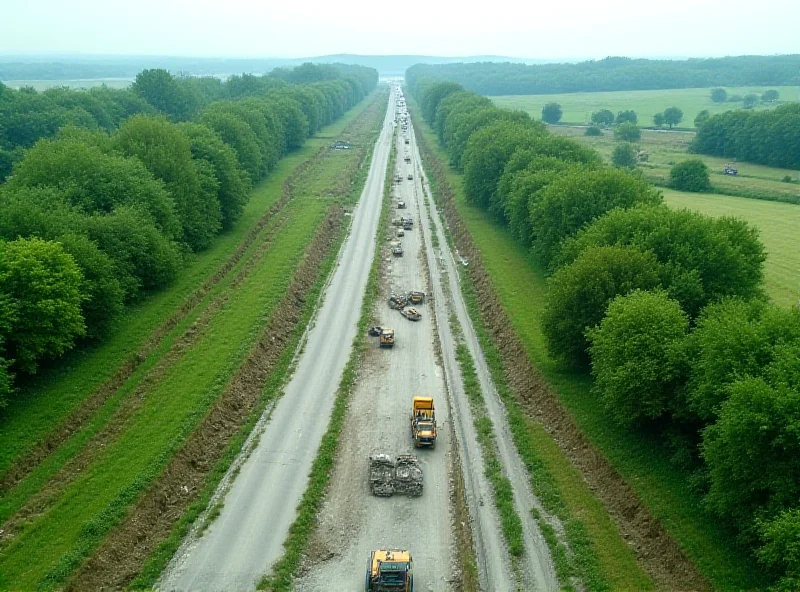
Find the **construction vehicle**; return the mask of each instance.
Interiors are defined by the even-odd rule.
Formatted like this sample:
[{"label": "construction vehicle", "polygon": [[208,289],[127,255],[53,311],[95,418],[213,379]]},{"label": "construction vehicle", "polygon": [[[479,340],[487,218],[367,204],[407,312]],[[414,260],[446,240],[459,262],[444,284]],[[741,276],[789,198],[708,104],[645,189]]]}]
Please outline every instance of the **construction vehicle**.
[{"label": "construction vehicle", "polygon": [[401,309],[405,307],[407,303],[406,297],[401,295],[392,294],[389,296],[388,303],[389,307],[395,309]]},{"label": "construction vehicle", "polygon": [[394,242],[391,250],[393,255],[397,257],[402,257],[404,252],[402,246],[399,242]]},{"label": "construction vehicle", "polygon": [[394,330],[389,328],[382,328],[379,338],[379,346],[385,348],[392,348],[394,344]]},{"label": "construction vehicle", "polygon": [[411,218],[407,218],[403,220],[402,228],[405,230],[412,230],[413,228],[413,221]]},{"label": "construction vehicle", "polygon": [[411,432],[415,447],[421,447],[428,446],[432,448],[435,447],[437,432],[433,398],[417,396],[413,398],[413,404],[411,416]]},{"label": "construction vehicle", "polygon": [[403,228],[399,228],[396,232],[396,235],[399,239],[399,237],[403,237],[405,236],[405,232]]},{"label": "construction vehicle", "polygon": [[734,167],[731,163],[727,163],[724,167],[723,172],[726,175],[730,175],[734,176],[738,175],[738,169]]},{"label": "construction vehicle", "polygon": [[374,495],[381,497],[389,497],[393,495],[394,491],[393,481],[395,464],[392,458],[386,454],[381,453],[369,456],[369,477],[371,490]]},{"label": "construction vehicle", "polygon": [[410,172],[407,177],[408,180],[413,180],[413,176]]},{"label": "construction vehicle", "polygon": [[400,312],[403,316],[409,320],[414,321],[418,321],[421,319],[421,315],[414,307],[405,308],[400,310]]},{"label": "construction vehicle", "polygon": [[407,206],[406,205],[405,201],[399,201],[397,205],[397,209],[406,209]]},{"label": "construction vehicle", "polygon": [[402,226],[403,224],[403,219],[401,216],[400,218],[396,218],[392,219],[391,224],[394,226]]},{"label": "construction vehicle", "polygon": [[409,138],[405,138],[405,144],[410,144],[410,142]]},{"label": "construction vehicle", "polygon": [[425,296],[424,292],[420,291],[410,291],[407,298],[408,302],[412,304],[420,304],[424,303]]},{"label": "construction vehicle", "polygon": [[369,328],[368,331],[368,335],[373,337],[377,337],[381,335],[383,328],[380,326],[374,326]]},{"label": "construction vehicle", "polygon": [[413,563],[411,555],[407,550],[393,549],[379,549],[371,551],[367,562],[365,586],[365,592],[413,592],[414,588],[413,573]]},{"label": "construction vehicle", "polygon": [[406,155],[404,159],[404,162],[407,163],[411,163],[411,159],[410,156]]}]

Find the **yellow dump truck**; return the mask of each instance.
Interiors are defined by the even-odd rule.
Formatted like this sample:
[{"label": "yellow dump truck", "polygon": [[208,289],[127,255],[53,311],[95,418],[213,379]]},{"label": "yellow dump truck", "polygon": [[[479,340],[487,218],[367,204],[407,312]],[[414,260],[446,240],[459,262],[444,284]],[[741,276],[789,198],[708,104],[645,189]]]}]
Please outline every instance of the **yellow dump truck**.
[{"label": "yellow dump truck", "polygon": [[413,577],[413,564],[411,555],[407,550],[391,549],[379,549],[371,551],[367,563],[365,582],[365,592],[413,592],[414,588]]},{"label": "yellow dump truck", "polygon": [[411,432],[415,447],[420,447],[427,446],[433,448],[437,437],[437,429],[433,398],[417,396],[413,398],[413,406],[411,416]]},{"label": "yellow dump truck", "polygon": [[379,338],[379,343],[380,347],[388,348],[392,348],[394,344],[394,330],[389,328],[382,328]]}]

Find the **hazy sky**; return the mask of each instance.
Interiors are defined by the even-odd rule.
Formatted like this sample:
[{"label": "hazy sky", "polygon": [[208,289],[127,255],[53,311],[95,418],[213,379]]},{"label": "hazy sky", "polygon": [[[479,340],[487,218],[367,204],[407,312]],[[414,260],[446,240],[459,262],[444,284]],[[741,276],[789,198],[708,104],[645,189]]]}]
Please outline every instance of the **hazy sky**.
[{"label": "hazy sky", "polygon": [[265,57],[302,57],[334,53],[463,55],[490,54],[537,58],[600,58],[610,55],[641,56],[709,56],[800,52],[800,0],[564,0],[560,1],[498,0],[483,2],[435,0],[0,0],[0,53],[58,52]]}]

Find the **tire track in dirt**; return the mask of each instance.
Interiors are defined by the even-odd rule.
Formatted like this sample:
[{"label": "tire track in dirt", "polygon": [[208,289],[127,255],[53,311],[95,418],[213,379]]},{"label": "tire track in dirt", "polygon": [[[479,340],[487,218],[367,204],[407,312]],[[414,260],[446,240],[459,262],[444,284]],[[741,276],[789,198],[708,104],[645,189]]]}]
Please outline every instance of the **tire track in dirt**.
[{"label": "tire track in dirt", "polygon": [[481,317],[501,355],[505,376],[512,391],[528,415],[540,423],[559,446],[564,454],[578,469],[595,495],[601,500],[626,540],[631,543],[638,559],[660,589],[711,590],[710,585],[683,553],[678,544],[641,501],[633,490],[580,430],[570,414],[544,379],[534,367],[502,306],[476,247],[454,204],[454,196],[441,163],[420,135],[417,140],[429,169],[437,184],[437,204],[445,218],[459,252],[470,262],[466,270],[475,290]]}]

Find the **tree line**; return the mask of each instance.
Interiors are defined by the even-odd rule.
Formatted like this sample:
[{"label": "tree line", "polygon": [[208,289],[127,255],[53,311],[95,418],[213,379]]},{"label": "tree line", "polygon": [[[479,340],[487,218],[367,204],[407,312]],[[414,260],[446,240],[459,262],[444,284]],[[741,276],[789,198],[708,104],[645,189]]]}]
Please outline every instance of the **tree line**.
[{"label": "tree line", "polygon": [[795,169],[800,168],[800,104],[792,103],[779,106],[770,110],[759,111],[739,110],[726,112],[707,118],[698,129],[696,136],[690,147],[692,152],[752,162],[775,167]]},{"label": "tree line", "polygon": [[427,77],[459,83],[466,89],[485,95],[557,94],[561,93],[710,87],[715,86],[737,86],[800,85],[800,55],[778,56],[746,56],[704,59],[674,60],[655,60],[612,57],[601,60],[576,63],[530,65],[492,62],[445,64],[417,64],[406,71],[406,82],[413,87],[423,78]]},{"label": "tree line", "polygon": [[550,355],[568,367],[594,375],[593,396],[600,398],[610,417],[626,428],[657,437],[676,463],[690,471],[707,510],[727,526],[771,574],[778,589],[795,589],[800,580],[800,405],[800,309],[781,309],[769,303],[762,286],[765,251],[756,230],[744,221],[729,217],[713,218],[687,210],[673,210],[664,205],[661,194],[639,175],[605,166],[596,152],[569,139],[553,136],[524,113],[497,108],[489,100],[450,81],[417,78],[410,90],[455,168],[463,172],[465,198],[503,223],[551,275],[542,328]]},{"label": "tree line", "polygon": [[219,233],[232,227],[242,213],[252,186],[267,176],[284,154],[300,147],[308,137],[355,105],[377,84],[377,71],[364,68],[307,65],[298,73],[283,71],[273,76],[233,76],[229,80],[176,78],[164,70],[142,70],[130,90],[54,91],[13,91],[0,85],[0,122],[3,146],[19,155],[5,184],[0,185],[0,410],[14,393],[15,375],[29,375],[73,348],[105,337],[128,305],[169,284],[189,254],[207,249]]}]

